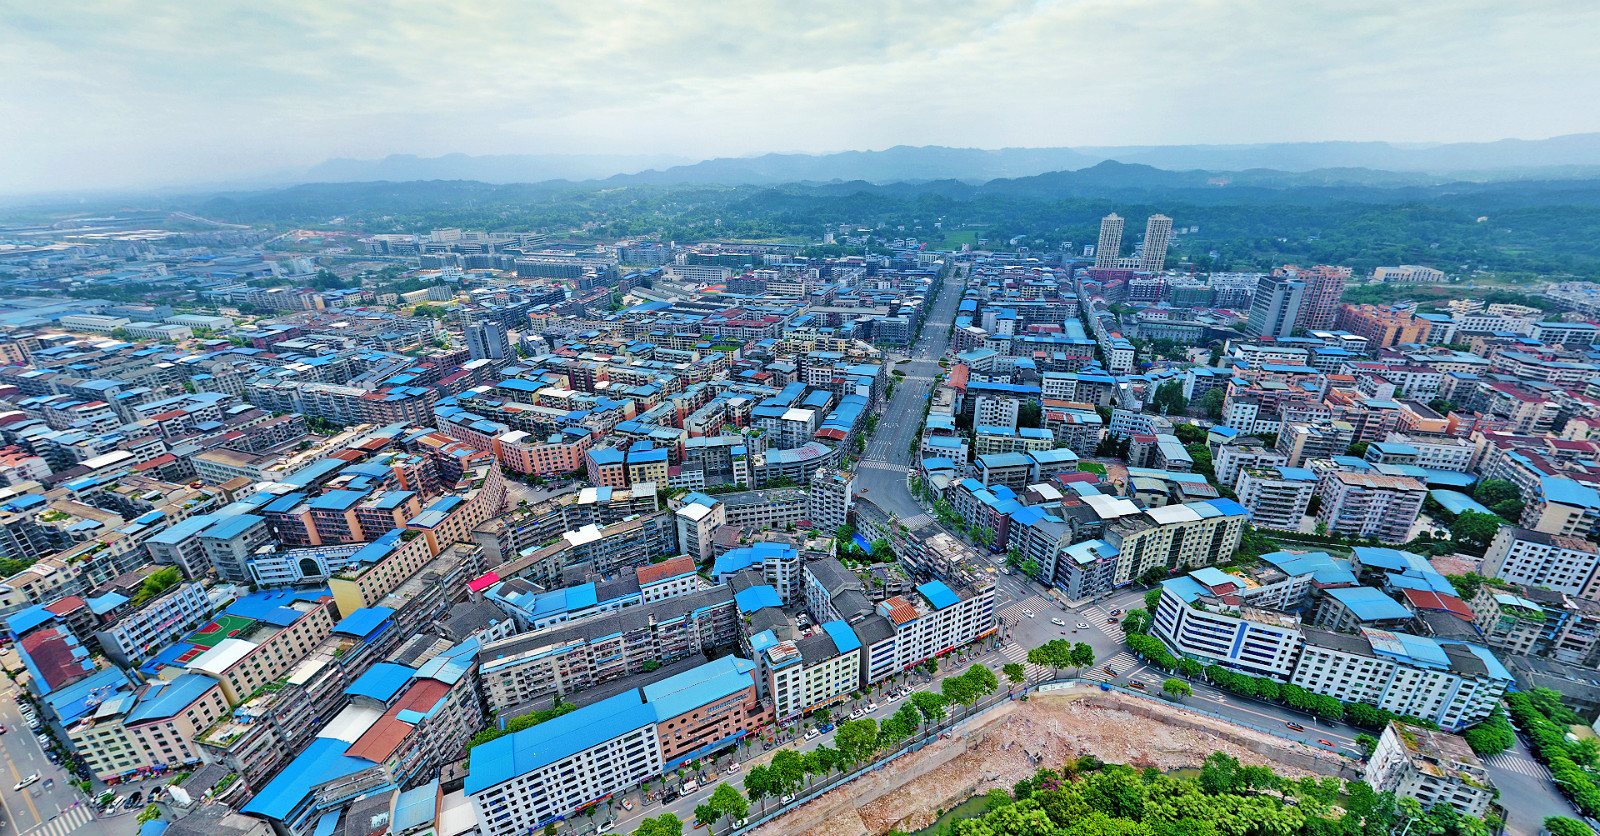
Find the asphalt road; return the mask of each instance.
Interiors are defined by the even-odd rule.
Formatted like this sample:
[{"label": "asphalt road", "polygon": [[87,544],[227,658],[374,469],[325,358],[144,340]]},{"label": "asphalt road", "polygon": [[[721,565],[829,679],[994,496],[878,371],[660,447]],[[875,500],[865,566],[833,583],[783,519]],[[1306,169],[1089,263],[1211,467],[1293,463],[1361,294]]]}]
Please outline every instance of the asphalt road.
[{"label": "asphalt road", "polygon": [[[63,768],[49,762],[19,710],[16,700],[17,686],[6,679],[0,678],[0,723],[6,727],[6,733],[0,736],[0,759],[5,763],[0,772],[0,801],[3,805],[3,826],[0,831],[12,836],[64,836],[69,833],[97,836],[108,832],[107,823],[96,819],[82,802],[82,797],[68,782],[70,777]],[[20,790],[14,789],[15,785],[36,772],[40,777],[39,781]],[[124,821],[131,827],[132,817],[114,821]],[[53,786],[45,787],[46,778],[53,782]]]},{"label": "asphalt road", "polygon": [[919,337],[910,347],[907,364],[891,362],[891,369],[905,371],[906,377],[897,384],[894,396],[883,409],[875,433],[868,441],[856,474],[857,493],[872,501],[886,512],[905,521],[926,513],[912,497],[906,485],[907,472],[914,456],[908,446],[915,435],[934,385],[933,378],[942,371],[937,362],[944,354],[949,344],[952,326],[964,292],[966,268],[956,267],[945,279],[933,307],[927,314]]}]

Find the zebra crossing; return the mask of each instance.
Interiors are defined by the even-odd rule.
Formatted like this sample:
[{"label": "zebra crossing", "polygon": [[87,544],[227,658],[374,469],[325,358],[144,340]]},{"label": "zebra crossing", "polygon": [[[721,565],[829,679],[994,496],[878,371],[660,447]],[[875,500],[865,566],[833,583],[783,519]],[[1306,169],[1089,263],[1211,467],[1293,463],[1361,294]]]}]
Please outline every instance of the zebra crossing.
[{"label": "zebra crossing", "polygon": [[899,472],[906,472],[909,466],[891,463],[885,460],[864,458],[858,462],[858,467]]},{"label": "zebra crossing", "polygon": [[63,836],[96,819],[93,813],[86,805],[80,804],[64,811],[54,818],[24,833],[22,836]]},{"label": "zebra crossing", "polygon": [[1484,765],[1492,768],[1510,771],[1534,778],[1545,779],[1551,778],[1551,774],[1546,767],[1521,752],[1513,750],[1508,750],[1482,759]]},{"label": "zebra crossing", "polygon": [[1125,632],[1119,623],[1108,623],[1108,619],[1112,618],[1107,610],[1099,605],[1094,605],[1080,611],[1080,615],[1093,626],[1097,628],[1116,642],[1121,643],[1125,641]]},{"label": "zebra crossing", "polygon": [[1026,662],[1027,649],[1014,641],[1004,647],[1001,652],[1007,663],[1023,664],[1028,681],[1035,681],[1049,674],[1051,670],[1044,666]]},{"label": "zebra crossing", "polygon": [[[1141,661],[1126,651],[1115,654],[1107,659],[1098,660],[1092,670],[1086,670],[1080,675],[1084,678],[1110,682],[1120,677],[1126,678],[1133,669],[1144,665]],[[1106,673],[1104,669],[1108,666],[1117,673],[1116,677]]]},{"label": "zebra crossing", "polygon": [[1051,607],[1046,600],[1036,595],[1027,598],[1014,601],[1002,607],[997,613],[999,617],[1008,623],[1015,624],[1026,618],[1022,611],[1029,610],[1037,617]]}]

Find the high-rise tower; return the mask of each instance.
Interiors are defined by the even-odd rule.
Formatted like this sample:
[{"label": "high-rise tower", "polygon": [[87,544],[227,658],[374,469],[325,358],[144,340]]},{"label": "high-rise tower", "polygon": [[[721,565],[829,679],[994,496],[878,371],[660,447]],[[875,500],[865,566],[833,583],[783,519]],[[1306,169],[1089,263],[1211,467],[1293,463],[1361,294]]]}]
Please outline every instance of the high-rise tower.
[{"label": "high-rise tower", "polygon": [[1304,298],[1296,325],[1297,330],[1306,331],[1333,328],[1340,298],[1344,289],[1346,280],[1351,274],[1351,268],[1323,265],[1307,269],[1285,266],[1273,272],[1304,282],[1306,286]]},{"label": "high-rise tower", "polygon": [[1275,275],[1261,277],[1254,296],[1245,334],[1254,337],[1287,337],[1293,334],[1303,302],[1305,283],[1288,276]]},{"label": "high-rise tower", "polygon": [[1157,273],[1163,269],[1167,250],[1171,238],[1172,228],[1172,218],[1158,214],[1148,217],[1140,266],[1139,270]]},{"label": "high-rise tower", "polygon": [[1102,219],[1096,251],[1095,269],[1115,269],[1118,265],[1121,249],[1124,219],[1113,213]]}]

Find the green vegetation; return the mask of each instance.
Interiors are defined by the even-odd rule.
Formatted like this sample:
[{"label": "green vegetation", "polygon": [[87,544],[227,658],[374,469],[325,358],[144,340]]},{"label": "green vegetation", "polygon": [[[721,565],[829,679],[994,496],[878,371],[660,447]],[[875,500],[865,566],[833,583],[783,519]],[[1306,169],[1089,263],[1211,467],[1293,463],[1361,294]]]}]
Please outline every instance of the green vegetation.
[{"label": "green vegetation", "polygon": [[1585,816],[1600,816],[1600,788],[1594,780],[1592,771],[1600,766],[1600,747],[1592,737],[1570,742],[1566,738],[1568,727],[1585,723],[1582,719],[1560,702],[1560,694],[1550,689],[1535,688],[1530,691],[1508,694],[1505,699],[1511,720],[1531,742],[1530,747],[1535,757],[1548,766],[1558,787]]},{"label": "green vegetation", "polygon": [[1103,476],[1107,475],[1107,470],[1103,464],[1095,462],[1079,462],[1078,466],[1078,470],[1082,472],[1090,472]]},{"label": "green vegetation", "polygon": [[1183,383],[1179,381],[1169,381],[1159,386],[1151,399],[1150,404],[1159,415],[1185,415],[1188,407],[1188,401],[1183,395]]},{"label": "green vegetation", "polygon": [[468,743],[468,749],[523,730],[574,711],[578,706],[574,703],[559,703],[552,708],[518,716],[506,722],[504,730],[492,726],[475,735]]},{"label": "green vegetation", "polygon": [[181,571],[176,567],[169,567],[159,570],[146,577],[132,598],[132,604],[137,607],[149,602],[179,584],[182,580]]},{"label": "green vegetation", "polygon": [[1503,711],[1498,706],[1489,719],[1466,731],[1462,736],[1471,747],[1475,753],[1482,757],[1493,755],[1513,747],[1516,742],[1515,734]]}]

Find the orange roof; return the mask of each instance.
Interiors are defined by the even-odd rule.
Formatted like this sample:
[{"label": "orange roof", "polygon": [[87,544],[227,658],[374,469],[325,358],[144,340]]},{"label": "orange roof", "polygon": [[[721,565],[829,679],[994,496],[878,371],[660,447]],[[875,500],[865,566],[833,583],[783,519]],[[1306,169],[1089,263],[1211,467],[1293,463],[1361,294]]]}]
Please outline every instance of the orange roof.
[{"label": "orange roof", "polygon": [[1467,621],[1472,621],[1474,616],[1467,604],[1457,597],[1433,592],[1426,590],[1402,589],[1402,594],[1415,608],[1422,609],[1445,610]]},{"label": "orange roof", "polygon": [[888,609],[888,617],[898,625],[907,623],[917,617],[916,609],[903,598],[897,596],[884,601],[883,605]]},{"label": "orange roof", "polygon": [[66,596],[45,606],[46,610],[58,616],[63,616],[80,608],[87,606],[86,602],[79,596]]},{"label": "orange roof", "polygon": [[695,563],[688,555],[682,555],[657,564],[640,567],[637,571],[637,579],[641,586],[656,583],[671,577],[695,571]]},{"label": "orange roof", "polygon": [[415,682],[398,701],[391,705],[387,712],[354,743],[346,753],[350,756],[365,758],[375,763],[383,763],[395,752],[414,728],[414,724],[398,719],[398,715],[403,711],[422,713],[430,711],[449,690],[451,686],[437,680],[423,679]]}]

